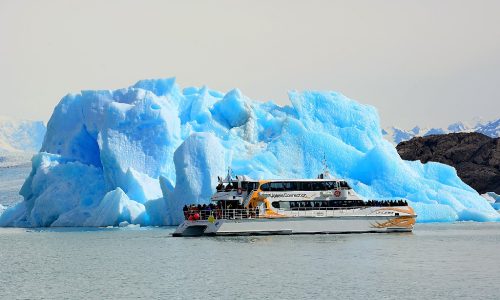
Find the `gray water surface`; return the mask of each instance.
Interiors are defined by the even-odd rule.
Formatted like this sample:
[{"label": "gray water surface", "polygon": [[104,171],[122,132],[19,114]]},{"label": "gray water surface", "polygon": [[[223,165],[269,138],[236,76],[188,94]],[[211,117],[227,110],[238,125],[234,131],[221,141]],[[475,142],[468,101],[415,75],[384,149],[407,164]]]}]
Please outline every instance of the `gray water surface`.
[{"label": "gray water surface", "polygon": [[184,238],[171,238],[174,228],[104,229],[60,229],[36,230],[0,228],[0,299],[163,299],[167,298],[182,299],[371,299],[499,299],[500,282],[499,277],[500,223],[458,223],[454,224],[418,224],[413,234],[371,234]]},{"label": "gray water surface", "polygon": [[[0,228],[0,299],[236,299],[421,299],[500,299],[500,223],[459,223],[455,224],[418,224],[412,234],[376,234],[240,237],[171,238],[174,228],[96,229],[46,229],[40,230]],[[30,165],[12,168],[3,168],[0,172],[0,205],[11,206],[21,200],[18,191],[31,169]]]},{"label": "gray water surface", "polygon": [[19,166],[4,168],[0,168],[0,205],[8,207],[12,206],[16,203],[22,201],[23,198],[19,195],[19,191],[26,178],[30,174],[31,170],[31,164],[27,164]]}]

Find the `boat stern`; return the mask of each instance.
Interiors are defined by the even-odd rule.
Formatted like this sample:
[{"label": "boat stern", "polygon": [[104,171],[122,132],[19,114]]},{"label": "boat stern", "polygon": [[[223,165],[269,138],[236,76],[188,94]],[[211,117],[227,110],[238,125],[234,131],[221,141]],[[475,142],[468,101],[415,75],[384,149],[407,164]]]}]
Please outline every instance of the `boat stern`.
[{"label": "boat stern", "polygon": [[415,224],[417,216],[413,208],[409,206],[405,207],[386,207],[375,210],[375,215],[385,216],[388,218],[383,221],[376,221],[372,223],[371,227],[378,229],[385,229],[388,231],[412,231]]},{"label": "boat stern", "polygon": [[172,235],[175,237],[197,237],[205,235],[213,235],[217,230],[220,226],[221,220],[197,220],[195,221],[187,220],[180,224]]}]

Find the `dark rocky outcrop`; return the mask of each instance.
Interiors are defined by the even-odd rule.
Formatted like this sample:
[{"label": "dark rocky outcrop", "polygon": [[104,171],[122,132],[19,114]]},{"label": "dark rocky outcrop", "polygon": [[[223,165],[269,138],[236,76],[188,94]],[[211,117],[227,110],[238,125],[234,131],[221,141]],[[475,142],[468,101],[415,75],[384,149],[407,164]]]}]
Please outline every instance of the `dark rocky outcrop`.
[{"label": "dark rocky outcrop", "polygon": [[443,163],[455,167],[460,178],[466,183],[475,189],[480,193],[491,192],[500,193],[500,138],[491,138],[485,135],[478,133],[452,133],[441,135],[434,135],[423,137],[417,137],[405,142],[399,143],[396,148],[402,159],[409,160],[419,160],[424,163],[431,161]]}]

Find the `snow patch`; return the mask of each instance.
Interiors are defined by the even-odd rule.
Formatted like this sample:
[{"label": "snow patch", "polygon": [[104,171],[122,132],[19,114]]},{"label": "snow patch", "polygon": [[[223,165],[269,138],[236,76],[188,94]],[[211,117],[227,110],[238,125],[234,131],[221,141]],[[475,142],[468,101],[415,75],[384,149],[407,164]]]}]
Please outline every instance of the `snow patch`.
[{"label": "snow patch", "polygon": [[500,119],[490,121],[486,121],[480,118],[477,118],[468,122],[458,122],[451,124],[446,128],[422,128],[416,125],[413,129],[407,130],[392,126],[382,129],[383,136],[389,141],[395,145],[399,144],[401,142],[409,140],[415,137],[442,134],[468,132],[474,132],[481,133],[490,137],[495,138],[500,137]]}]

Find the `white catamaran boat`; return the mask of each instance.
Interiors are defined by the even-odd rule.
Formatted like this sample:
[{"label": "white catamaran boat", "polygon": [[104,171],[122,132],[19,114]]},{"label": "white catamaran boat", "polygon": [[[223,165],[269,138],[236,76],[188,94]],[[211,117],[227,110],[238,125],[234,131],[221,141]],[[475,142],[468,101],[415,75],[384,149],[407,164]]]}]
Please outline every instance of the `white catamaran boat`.
[{"label": "white catamaran boat", "polygon": [[233,180],[229,174],[224,181],[220,177],[216,192],[211,198],[211,205],[184,206],[185,221],[176,230],[172,236],[235,235],[305,234],[334,233],[400,232],[408,232],[412,231],[416,218],[414,210],[403,200],[373,201],[364,201],[358,197],[345,180],[327,179],[322,175],[315,179],[267,180],[252,180],[244,176],[237,176]]}]

